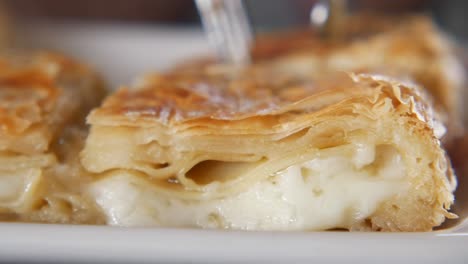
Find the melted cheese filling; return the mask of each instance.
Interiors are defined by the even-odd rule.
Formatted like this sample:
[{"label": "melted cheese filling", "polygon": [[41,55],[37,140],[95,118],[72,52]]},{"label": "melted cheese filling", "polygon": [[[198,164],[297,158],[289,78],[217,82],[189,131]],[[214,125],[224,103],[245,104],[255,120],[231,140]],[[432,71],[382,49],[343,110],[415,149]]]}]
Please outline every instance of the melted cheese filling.
[{"label": "melted cheese filling", "polygon": [[44,168],[49,167],[56,163],[56,159],[54,155],[50,154],[22,155],[16,155],[5,151],[0,153],[0,213],[24,213],[30,211],[31,209],[40,198],[45,179],[43,171]]},{"label": "melted cheese filling", "polygon": [[42,180],[42,170],[37,168],[26,169],[13,171],[0,171],[0,213],[6,211],[21,213],[30,209],[39,197],[40,187]]},{"label": "melted cheese filling", "polygon": [[403,160],[395,148],[385,145],[376,147],[372,146],[357,145],[353,155],[334,155],[326,157],[322,155],[304,163],[291,166],[255,184],[243,193],[221,199],[193,200],[183,200],[162,195],[153,190],[151,183],[124,170],[117,171],[92,185],[90,191],[106,215],[108,224],[126,226],[150,226],[220,228],[252,230],[324,230],[334,228],[348,228],[354,223],[363,221],[372,214],[382,202],[405,190],[408,181]]}]

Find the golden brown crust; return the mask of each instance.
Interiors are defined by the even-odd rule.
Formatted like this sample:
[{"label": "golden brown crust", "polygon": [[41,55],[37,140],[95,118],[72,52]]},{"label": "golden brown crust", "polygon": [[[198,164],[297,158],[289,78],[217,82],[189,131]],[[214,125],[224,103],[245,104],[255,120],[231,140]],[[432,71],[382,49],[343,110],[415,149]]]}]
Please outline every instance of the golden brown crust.
[{"label": "golden brown crust", "polygon": [[[18,54],[12,53],[0,55],[0,135],[5,140],[0,140],[0,150],[24,153],[34,153],[41,152],[47,149],[53,137],[59,129],[69,122],[76,121],[77,117],[84,116],[91,106],[96,104],[104,94],[104,89],[99,77],[92,71],[86,67],[62,55],[44,52],[36,54]],[[35,133],[35,142],[25,142],[25,138]]]},{"label": "golden brown crust", "polygon": [[[115,119],[139,126],[139,122],[157,122],[174,124],[194,119],[201,119],[205,118],[221,120],[233,120],[242,119],[259,114],[266,115],[281,112],[282,107],[332,88],[333,84],[326,79],[327,87],[320,86],[320,80],[312,82],[273,71],[250,69],[237,71],[229,67],[215,66],[215,71],[210,67],[194,73],[171,73],[164,75],[155,74],[144,76],[135,87],[131,88],[124,87],[106,99],[101,107],[93,111],[88,118],[89,124],[97,124]],[[358,90],[346,89],[346,93],[354,94],[359,92]],[[345,80],[344,75],[339,75],[341,80]]]},{"label": "golden brown crust", "polygon": [[0,121],[2,126],[2,132],[9,134],[18,134],[24,131],[29,127],[44,120],[44,115],[51,111],[59,93],[53,82],[52,78],[41,69],[19,69],[21,70],[11,69],[4,61],[0,67],[1,74],[0,78],[1,96]]},{"label": "golden brown crust", "polygon": [[[313,80],[302,79],[272,71],[252,71],[248,70],[234,73],[234,75],[224,75],[233,69],[227,68],[213,73],[209,67],[207,71],[199,71],[196,75],[188,74],[171,74],[161,75],[157,74],[144,76],[134,88],[122,88],[105,100],[102,106],[92,111],[88,118],[88,123],[100,125],[110,124],[132,126],[150,126],[157,123],[165,125],[177,125],[187,122],[210,122],[209,120],[231,121],[247,119],[250,117],[279,115],[292,110],[305,110],[301,108],[306,106],[307,112],[317,112],[343,100],[358,100],[365,96],[374,96],[373,87],[363,87],[362,81],[358,83],[351,81],[350,77],[343,73],[337,73]],[[421,114],[434,113],[427,103],[431,99],[418,88],[404,88],[405,95],[417,98],[414,111]],[[376,80],[387,81],[399,86],[401,82],[394,81],[384,76],[372,75]],[[311,108],[309,103],[317,100],[318,106]],[[361,79],[368,75],[360,75],[350,74],[351,77],[357,76]],[[415,85],[408,83],[411,87]]]}]

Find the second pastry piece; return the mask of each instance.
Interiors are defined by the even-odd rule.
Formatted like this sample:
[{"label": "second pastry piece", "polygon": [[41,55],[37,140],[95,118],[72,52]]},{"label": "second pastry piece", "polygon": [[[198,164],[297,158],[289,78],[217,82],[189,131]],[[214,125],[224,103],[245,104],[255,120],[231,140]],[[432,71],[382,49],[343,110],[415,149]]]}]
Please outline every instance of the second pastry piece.
[{"label": "second pastry piece", "polygon": [[254,54],[262,67],[275,68],[279,71],[302,76],[306,78],[323,75],[328,72],[343,71],[377,73],[394,76],[417,82],[433,96],[436,104],[446,112],[447,116],[443,117],[444,123],[448,125],[449,132],[446,139],[447,143],[462,132],[463,94],[467,84],[466,74],[461,61],[457,56],[456,43],[448,37],[427,17],[417,16],[386,17],[381,16],[360,15],[349,18],[348,24],[344,25],[343,39],[330,42],[317,37],[313,32],[301,32],[279,35],[259,40]]},{"label": "second pastry piece", "polygon": [[79,222],[88,220],[73,219],[74,209],[87,206],[75,204],[80,201],[79,175],[74,175],[71,165],[67,170],[62,163],[68,163],[79,150],[75,143],[79,140],[80,129],[84,124],[84,117],[92,106],[98,104],[104,93],[104,85],[95,72],[69,58],[58,54],[42,52],[38,53],[28,53],[12,52],[0,54],[0,216],[9,220],[56,222]]}]

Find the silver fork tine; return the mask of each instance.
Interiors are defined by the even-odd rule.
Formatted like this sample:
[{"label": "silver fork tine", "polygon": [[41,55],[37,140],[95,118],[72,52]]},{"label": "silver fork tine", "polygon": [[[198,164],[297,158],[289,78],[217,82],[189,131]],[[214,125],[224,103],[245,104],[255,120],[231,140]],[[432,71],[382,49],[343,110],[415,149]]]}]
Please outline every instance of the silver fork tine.
[{"label": "silver fork tine", "polygon": [[348,15],[347,0],[319,0],[312,8],[310,14],[310,21],[312,26],[318,28],[321,32],[323,36],[328,38],[333,39],[339,38],[342,34],[342,27],[346,17]]},{"label": "silver fork tine", "polygon": [[195,0],[202,20],[204,28],[209,40],[215,48],[222,62],[240,66],[247,65],[250,61],[250,47],[252,40],[252,34],[249,22],[241,0]]}]

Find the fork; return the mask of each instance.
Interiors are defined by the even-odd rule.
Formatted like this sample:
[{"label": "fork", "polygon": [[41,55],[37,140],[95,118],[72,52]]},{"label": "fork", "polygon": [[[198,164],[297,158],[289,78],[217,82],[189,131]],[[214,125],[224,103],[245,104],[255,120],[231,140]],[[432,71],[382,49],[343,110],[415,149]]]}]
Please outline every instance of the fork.
[{"label": "fork", "polygon": [[251,62],[250,51],[252,40],[252,34],[249,22],[243,5],[242,0],[196,0],[197,7],[199,11],[204,28],[209,40],[216,50],[221,62],[238,66],[245,66]]},{"label": "fork", "polygon": [[345,23],[346,16],[348,15],[348,5],[347,0],[319,0],[312,8],[310,12],[310,22],[312,27],[318,28],[321,33],[323,37],[331,39],[339,39],[342,35],[343,23]]}]

